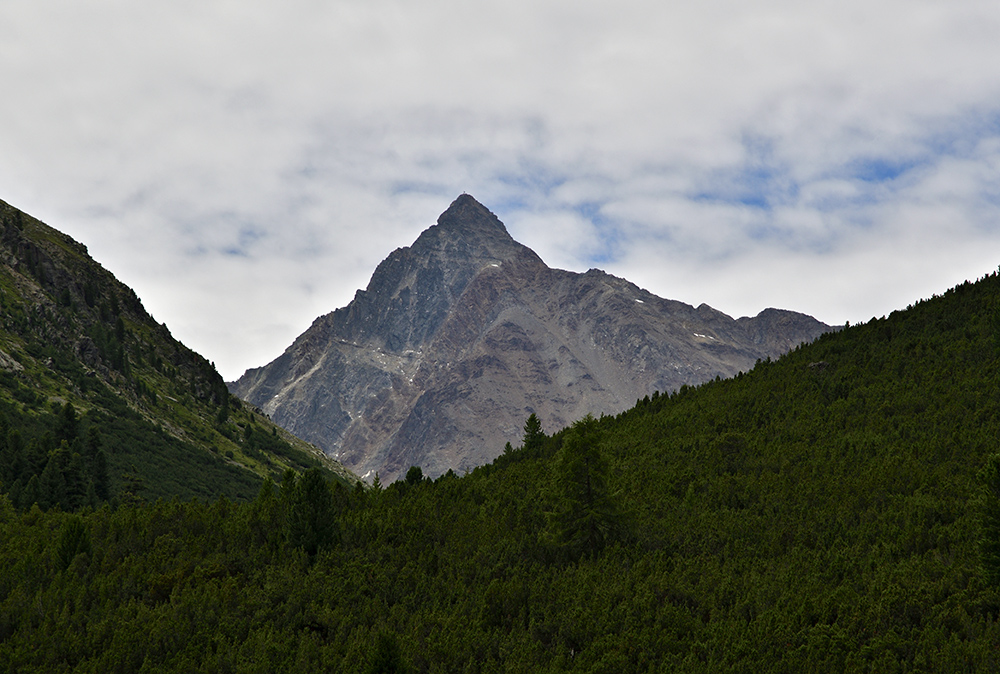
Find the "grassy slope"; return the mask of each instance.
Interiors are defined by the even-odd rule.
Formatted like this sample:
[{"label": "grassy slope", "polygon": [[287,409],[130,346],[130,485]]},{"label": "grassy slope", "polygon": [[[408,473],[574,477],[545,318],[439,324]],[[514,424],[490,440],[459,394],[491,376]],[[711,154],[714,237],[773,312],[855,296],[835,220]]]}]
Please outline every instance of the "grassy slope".
[{"label": "grassy slope", "polygon": [[[99,428],[107,457],[114,494],[126,491],[143,498],[169,496],[213,498],[220,495],[246,499],[255,495],[264,476],[278,477],[287,468],[300,470],[319,464],[349,483],[353,476],[312,447],[277,430],[264,416],[232,399],[211,363],[173,339],[166,327],[151,319],[136,295],[90,258],[84,246],[0,201],[0,352],[0,407],[5,433],[17,428],[28,442],[33,438],[44,445],[60,404],[71,403],[81,418],[82,435],[92,426]],[[247,442],[247,426],[256,430],[257,442]]]}]

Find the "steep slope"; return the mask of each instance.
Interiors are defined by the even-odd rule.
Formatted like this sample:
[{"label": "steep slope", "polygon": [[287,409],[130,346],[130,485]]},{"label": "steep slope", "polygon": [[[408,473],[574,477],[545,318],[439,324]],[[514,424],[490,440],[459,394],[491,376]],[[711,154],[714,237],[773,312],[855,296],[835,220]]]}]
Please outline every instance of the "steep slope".
[{"label": "steep slope", "polygon": [[[736,377],[653,397],[624,412],[526,441],[468,476],[399,481],[384,489],[326,496],[340,536],[312,560],[286,536],[296,505],[265,490],[257,501],[228,507],[167,501],[71,516],[55,513],[17,515],[0,496],[0,661],[16,672],[113,671],[117,668],[216,671],[243,662],[263,671],[594,672],[996,672],[1000,650],[1000,453],[1000,276],[995,274],[883,318],[831,333]],[[584,529],[605,532],[605,538],[563,535]]]},{"label": "steep slope", "polygon": [[358,474],[391,482],[415,464],[432,477],[451,469],[461,472],[495,459],[508,441],[516,439],[527,415],[536,414],[546,428],[559,428],[589,413],[617,413],[653,391],[665,391],[750,369],[758,359],[772,357],[831,328],[805,315],[775,310],[737,321],[705,305],[696,308],[654,296],[628,282],[595,269],[581,274],[548,268],[534,252],[513,240],[497,217],[468,195],[462,195],[409,247],[396,250],[378,266],[366,290],[358,292],[350,305],[319,318],[272,364],[248,371],[229,388],[237,395],[262,408],[277,423],[324,449]]},{"label": "steep slope", "polygon": [[[115,498],[254,496],[262,478],[321,464],[350,482],[350,475],[316,449],[278,429],[259,412],[232,397],[211,363],[173,339],[167,327],[156,322],[145,310],[135,293],[89,257],[85,246],[7,204],[0,201],[0,483],[16,505],[59,505],[65,508]],[[96,494],[66,496],[66,490],[85,491],[96,482]]]}]

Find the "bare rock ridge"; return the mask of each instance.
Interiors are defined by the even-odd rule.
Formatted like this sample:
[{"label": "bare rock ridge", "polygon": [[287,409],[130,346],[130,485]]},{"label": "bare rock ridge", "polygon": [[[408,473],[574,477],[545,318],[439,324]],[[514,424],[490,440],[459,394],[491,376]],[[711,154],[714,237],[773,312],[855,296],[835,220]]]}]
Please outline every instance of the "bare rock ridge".
[{"label": "bare rock ridge", "polygon": [[535,412],[548,432],[555,431],[587,414],[618,413],[654,391],[666,391],[751,369],[758,358],[776,357],[832,328],[806,315],[774,309],[738,321],[704,304],[698,307],[657,297],[627,281],[594,269],[582,274],[549,268],[532,250],[513,240],[495,214],[464,193],[410,247],[397,249],[378,265],[366,289],[358,291],[351,304],[317,319],[282,355],[266,366],[249,370],[229,387],[232,392],[266,411],[276,423],[327,451],[355,473],[389,483],[415,464],[432,478],[454,468],[458,473],[493,460],[507,443],[518,444],[525,417]]}]

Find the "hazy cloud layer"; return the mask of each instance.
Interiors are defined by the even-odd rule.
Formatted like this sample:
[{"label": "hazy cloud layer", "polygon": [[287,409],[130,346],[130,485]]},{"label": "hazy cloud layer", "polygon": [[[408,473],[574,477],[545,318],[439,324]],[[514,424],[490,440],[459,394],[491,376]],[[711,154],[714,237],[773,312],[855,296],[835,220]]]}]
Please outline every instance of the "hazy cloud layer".
[{"label": "hazy cloud layer", "polygon": [[992,2],[699,2],[451,2],[199,0],[153,4],[108,0],[5,0],[0,9],[0,197],[86,242],[95,257],[137,291],[150,311],[183,341],[216,362],[227,379],[273,359],[317,316],[347,303],[391,249],[410,244],[461,191],[475,195],[551,265],[582,271],[595,266],[628,278],[662,296],[710,305],[739,317],[773,305],[803,311],[830,322],[867,321],[1000,265],[1000,6]]}]

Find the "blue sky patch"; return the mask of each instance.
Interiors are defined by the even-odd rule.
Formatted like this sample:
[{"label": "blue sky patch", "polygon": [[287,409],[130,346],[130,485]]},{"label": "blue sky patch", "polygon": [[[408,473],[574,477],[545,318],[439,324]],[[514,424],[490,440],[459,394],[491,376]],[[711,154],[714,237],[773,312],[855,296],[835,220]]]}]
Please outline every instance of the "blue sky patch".
[{"label": "blue sky patch", "polygon": [[850,167],[850,175],[855,178],[866,182],[877,183],[894,181],[914,168],[924,163],[913,159],[881,158],[873,158],[871,159],[860,159],[852,163]]}]

